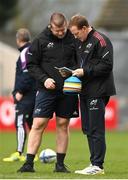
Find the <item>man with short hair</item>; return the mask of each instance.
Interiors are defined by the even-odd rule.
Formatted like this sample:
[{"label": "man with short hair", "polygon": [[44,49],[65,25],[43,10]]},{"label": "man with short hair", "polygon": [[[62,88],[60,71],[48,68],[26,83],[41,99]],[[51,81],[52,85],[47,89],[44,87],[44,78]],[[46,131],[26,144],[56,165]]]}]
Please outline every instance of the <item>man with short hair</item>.
[{"label": "man with short hair", "polygon": [[27,61],[26,56],[28,49],[29,45],[30,47],[30,42],[31,36],[29,30],[24,28],[22,28],[18,30],[16,34],[16,41],[18,48],[20,52],[20,55],[16,63],[15,86],[14,84],[13,96],[15,105],[15,121],[16,131],[17,143],[17,147],[16,152],[10,155],[11,156],[2,160],[6,162],[21,161],[25,161],[26,158],[23,155],[26,138],[27,133],[26,130],[26,122],[27,124],[29,129],[31,129],[32,123],[33,118],[32,117],[35,101],[36,91],[36,83],[34,79],[28,74],[28,71],[26,65]]},{"label": "man with short hair", "polygon": [[82,82],[82,90],[80,96],[80,107],[81,111],[82,127],[83,133],[87,135],[88,142],[90,153],[90,159],[91,163],[90,166],[82,170],[75,171],[75,173],[89,175],[100,174],[104,174],[104,170],[103,166],[105,155],[106,150],[105,133],[105,107],[109,101],[110,96],[115,95],[115,88],[113,76],[113,48],[111,42],[108,37],[101,33],[97,31],[92,27],[89,24],[87,20],[84,16],[80,15],[76,15],[71,18],[69,24],[70,30],[75,37],[81,41],[78,47],[78,52],[80,59],[80,68],[76,69],[72,74],[81,78]]},{"label": "man with short hair", "polygon": [[76,111],[78,112],[78,99],[77,95],[73,96],[69,96],[62,93],[63,85],[65,78],[62,77],[59,72],[55,67],[61,67],[65,66],[71,68],[76,68],[77,64],[76,52],[74,44],[74,38],[70,31],[67,28],[67,21],[64,15],[60,13],[53,13],[50,19],[50,23],[46,29],[35,39],[29,49],[28,56],[28,61],[27,65],[29,72],[38,82],[38,92],[36,97],[36,101],[35,105],[33,125],[29,135],[28,141],[27,154],[27,160],[23,166],[17,172],[35,172],[33,160],[38,150],[41,143],[42,135],[48,123],[50,118],[52,118],[54,111],[56,115],[56,129],[57,135],[56,140],[57,148],[56,146],[57,156],[57,161],[55,165],[55,169],[54,172],[58,172],[69,173],[69,171],[64,164],[64,160],[67,152],[69,135],[69,122],[70,118],[78,116],[78,113],[76,115]]}]

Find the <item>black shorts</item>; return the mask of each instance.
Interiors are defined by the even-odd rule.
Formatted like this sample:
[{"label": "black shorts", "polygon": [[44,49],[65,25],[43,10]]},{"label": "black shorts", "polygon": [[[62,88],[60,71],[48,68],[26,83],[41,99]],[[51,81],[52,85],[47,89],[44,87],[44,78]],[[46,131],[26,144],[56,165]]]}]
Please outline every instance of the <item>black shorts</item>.
[{"label": "black shorts", "polygon": [[78,103],[78,96],[76,95],[73,96],[65,95],[61,92],[56,92],[48,91],[43,89],[43,90],[38,91],[37,94],[36,98],[35,107],[33,115],[33,117],[51,118],[52,118],[54,111],[56,115],[56,116],[66,118],[78,117],[79,116]]},{"label": "black shorts", "polygon": [[26,122],[30,130],[32,125],[33,120],[33,116],[34,104],[36,103],[32,102],[25,104],[23,104],[19,102],[19,103],[16,104],[15,109],[15,123],[16,127],[21,125],[25,125]]}]

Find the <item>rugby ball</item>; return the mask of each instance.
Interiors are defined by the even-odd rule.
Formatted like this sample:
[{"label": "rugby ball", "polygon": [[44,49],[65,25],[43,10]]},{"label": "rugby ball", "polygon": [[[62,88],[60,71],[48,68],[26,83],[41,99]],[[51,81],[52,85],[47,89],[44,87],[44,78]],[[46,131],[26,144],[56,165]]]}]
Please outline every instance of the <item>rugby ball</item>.
[{"label": "rugby ball", "polygon": [[56,152],[51,149],[45,149],[41,151],[39,157],[40,161],[43,163],[51,163],[56,161]]}]

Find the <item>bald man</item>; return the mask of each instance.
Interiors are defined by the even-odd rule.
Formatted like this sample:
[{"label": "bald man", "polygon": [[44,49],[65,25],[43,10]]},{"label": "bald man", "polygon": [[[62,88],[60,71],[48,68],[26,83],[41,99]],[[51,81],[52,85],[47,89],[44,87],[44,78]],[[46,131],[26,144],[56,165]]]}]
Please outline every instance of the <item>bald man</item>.
[{"label": "bald man", "polygon": [[50,24],[44,30],[33,42],[29,49],[28,54],[28,60],[27,67],[29,72],[38,82],[38,92],[36,98],[34,113],[34,118],[32,128],[30,132],[28,140],[27,155],[27,160],[23,166],[17,172],[35,172],[33,160],[38,150],[41,143],[42,136],[46,127],[47,127],[49,120],[52,118],[54,111],[56,116],[56,143],[57,163],[56,161],[54,172],[59,172],[68,173],[70,172],[64,164],[64,160],[67,152],[69,135],[69,124],[70,118],[78,116],[78,99],[77,95],[75,96],[68,96],[63,93],[62,88],[63,90],[63,85],[65,78],[60,75],[59,71],[54,67],[60,67],[65,66],[69,68],[75,69],[77,65],[76,51],[74,44],[74,38],[70,31],[67,28],[67,21],[64,15],[60,13],[52,13],[50,20]]}]

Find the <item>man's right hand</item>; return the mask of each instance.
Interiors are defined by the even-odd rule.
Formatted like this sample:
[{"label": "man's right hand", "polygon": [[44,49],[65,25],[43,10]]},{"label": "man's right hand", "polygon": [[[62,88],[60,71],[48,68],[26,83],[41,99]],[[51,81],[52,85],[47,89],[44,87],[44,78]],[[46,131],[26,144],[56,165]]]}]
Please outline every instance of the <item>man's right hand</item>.
[{"label": "man's right hand", "polygon": [[54,79],[50,78],[49,78],[45,80],[44,85],[47,89],[55,89],[55,83]]}]

